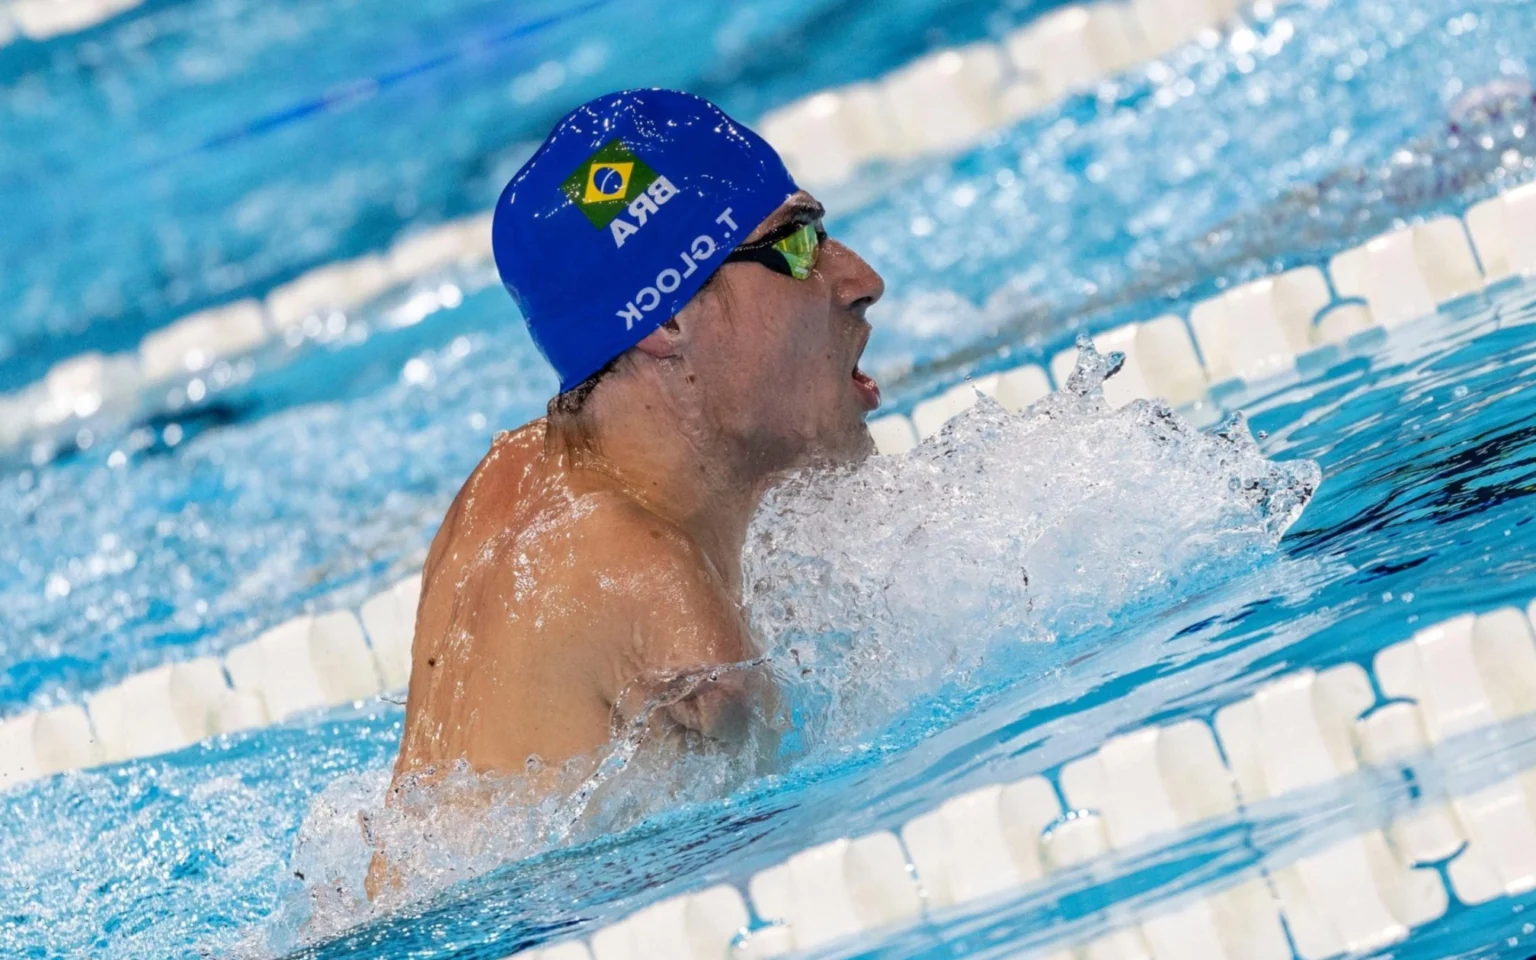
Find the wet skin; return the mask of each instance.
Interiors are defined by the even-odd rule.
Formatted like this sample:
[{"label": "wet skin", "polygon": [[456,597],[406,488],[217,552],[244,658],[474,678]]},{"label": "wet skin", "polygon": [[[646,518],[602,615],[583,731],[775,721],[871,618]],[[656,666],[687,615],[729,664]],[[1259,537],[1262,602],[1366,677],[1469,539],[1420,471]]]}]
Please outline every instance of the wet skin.
[{"label": "wet skin", "polygon": [[[523,774],[535,756],[548,768],[594,752],[642,706],[668,694],[650,720],[674,733],[728,740],[740,737],[749,717],[769,693],[751,671],[726,671],[714,682],[680,685],[676,678],[758,655],[741,608],[741,553],[750,517],[777,474],[811,462],[857,460],[872,451],[864,417],[879,404],[878,388],[856,368],[870,331],[863,312],[884,292],[880,277],[852,251],[829,239],[809,279],[800,282],[753,263],[727,263],[678,315],[627,354],[590,395],[579,422],[567,417],[539,420],[499,436],[454,501],[430,549],[417,623],[406,722],[394,778],[428,779],[461,760],[484,773]],[[751,239],[820,208],[802,192],[758,226]]]}]

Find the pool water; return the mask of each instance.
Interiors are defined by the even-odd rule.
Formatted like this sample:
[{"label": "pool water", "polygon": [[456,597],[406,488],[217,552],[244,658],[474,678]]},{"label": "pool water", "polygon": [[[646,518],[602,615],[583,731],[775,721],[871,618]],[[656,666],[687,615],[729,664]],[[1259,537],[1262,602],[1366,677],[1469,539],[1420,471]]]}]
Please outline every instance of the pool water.
[{"label": "pool water", "polygon": [[0,327],[0,390],[21,386],[80,348],[72,338],[86,332],[99,350],[131,347],[147,330],[206,305],[259,294],[319,263],[372,251],[405,226],[483,211],[556,120],[583,99],[627,85],[668,85],[693,90],[746,117],[829,84],[878,75],[937,45],[985,36],[990,21],[1018,17],[988,0],[900,0],[875,7],[818,0],[745,0],[731,4],[548,0],[510,4],[474,0],[441,0],[399,5],[340,1],[156,3],[74,38],[0,46],[0,192],[8,214],[0,249],[7,265],[0,296],[10,306]]},{"label": "pool water", "polygon": [[[18,956],[504,957],[527,945],[580,934],[670,894],[735,881],[814,843],[896,825],[964,789],[1053,770],[1121,731],[1211,713],[1282,672],[1359,661],[1447,616],[1527,603],[1536,593],[1536,442],[1528,381],[1536,367],[1536,286],[1516,283],[1312,361],[1294,380],[1256,384],[1220,403],[1246,411],[1266,457],[1321,467],[1318,494],[1276,546],[1260,535],[1143,578],[1121,549],[1084,557],[1101,602],[1056,604],[1010,643],[938,592],[927,599],[958,619],[883,648],[909,685],[890,697],[848,695],[770,776],[732,778],[707,765],[670,800],[595,810],[592,826],[496,838],[520,856],[351,930],[336,931],[315,897],[356,875],[346,852],[326,846],[321,791],[345,821],[392,762],[403,710],[385,699],[205,743],[174,754],[55,778],[0,795],[0,952]],[[1094,96],[1073,99],[964,154],[881,172],[883,191],[830,224],[885,274],[892,294],[876,315],[870,363],[900,410],[958,374],[1059,350],[1074,332],[1168,311],[1231,281],[1322,259],[1403,217],[1455,209],[1530,175],[1532,129],[1515,105],[1491,118],[1457,118],[1457,98],[1489,80],[1527,77],[1536,4],[1522,1],[1393,3],[1343,0],[1261,8],[1245,38],[1196,44]],[[633,28],[615,8],[549,7],[538,53],[486,41],[486,5],[439,3],[410,12],[297,4],[272,31],[303,69],[273,70],[235,5],[164,5],[43,48],[0,48],[6,122],[45,150],[7,155],[18,216],[0,240],[24,269],[2,280],[8,387],[87,345],[113,349],[195,304],[273,284],[311,263],[383,243],[401,223],[477,209],[516,153],[495,159],[486,143],[533,136],[551,113],[595,87],[656,81],[636,61],[613,58],[585,79],[568,72],[525,111],[506,108],[508,78]],[[322,348],[255,377],[199,416],[142,423],[53,462],[0,475],[0,601],[6,608],[0,698],[5,711],[69,701],[156,663],[226,650],[298,612],[352,605],[416,568],[446,504],[495,431],[535,416],[554,387],[501,291],[466,280],[463,302],[419,325]],[[1024,892],[854,944],[837,955],[1003,957],[1117,920],[1124,910],[1218,886],[1533,758],[1531,726],[1516,724],[1418,770],[1413,791],[1391,777],[1363,774]],[[907,4],[919,21],[827,4],[773,4],[773,25],[800,55],[769,54],[761,4],[732,19],[686,3],[679,42],[664,82],[690,85],[747,114],[820,85],[879,73],[937,39],[967,40],[1039,8],[932,2]],[[1091,481],[1099,498],[1072,517],[1097,535],[1132,527],[1182,492],[1193,531],[1233,530],[1196,475],[1158,488],[1112,459],[1063,464],[1062,483]],[[1386,955],[1524,957],[1536,951],[1524,914],[1534,895],[1452,910]],[[292,111],[342,84],[428,62],[411,42],[430,21],[466,65],[417,70],[359,104]],[[358,130],[391,136],[376,190],[336,195],[333,178],[359,157]],[[102,239],[120,221],[135,235],[188,238],[184,260],[145,259]],[[25,167],[51,152],[62,160],[57,188],[26,199]],[[853,65],[822,54],[856,38],[868,57]],[[71,185],[102,178],[104,202],[92,209]],[[158,176],[167,184],[142,213],[130,199]],[[143,155],[109,155],[98,138],[132,139]],[[987,455],[1036,470],[1028,446]],[[269,212],[252,220],[209,214],[244,203]],[[282,183],[280,199],[252,200],[255,183]],[[224,17],[228,33],[195,33],[190,25]],[[898,485],[881,509],[911,511]],[[77,120],[88,103],[104,116],[100,127]],[[302,145],[305,164],[274,173]],[[218,65],[214,83],[187,62]]]},{"label": "pool water", "polygon": [[[304,954],[313,956],[436,955],[496,956],[528,942],[593,928],[665,895],[722,881],[735,882],[815,842],[894,825],[967,788],[1051,770],[1112,735],[1156,722],[1209,715],[1264,680],[1296,668],[1368,661],[1375,651],[1446,615],[1526,602],[1536,590],[1536,555],[1525,545],[1536,466],[1519,385],[1536,363],[1536,289],[1514,286],[1490,303],[1431,318],[1301,382],[1254,398],[1247,406],[1275,456],[1316,458],[1326,478],[1315,500],[1275,553],[1190,595],[1151,601],[1128,617],[1060,639],[1052,648],[1005,655],[855,743],[828,744],[786,773],[718,800],[662,813],[629,830],[519,862]],[[1528,724],[1505,730],[1496,746],[1452,752],[1455,763],[1420,771],[1418,797],[1392,777],[1369,775],[1200,829],[1105,870],[836,952],[840,956],[1007,956],[1072,930],[1092,930],[1116,909],[1239,878],[1367,825],[1384,825],[1415,805],[1482,782],[1503,766],[1536,760],[1536,731]],[[1525,956],[1533,949],[1522,912],[1529,898],[1452,911],[1390,957]]]}]

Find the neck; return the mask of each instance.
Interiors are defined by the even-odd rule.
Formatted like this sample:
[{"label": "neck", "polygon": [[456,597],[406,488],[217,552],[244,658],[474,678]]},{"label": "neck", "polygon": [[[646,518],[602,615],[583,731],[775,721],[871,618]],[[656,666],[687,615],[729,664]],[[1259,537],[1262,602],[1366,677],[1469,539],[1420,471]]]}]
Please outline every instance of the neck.
[{"label": "neck", "polygon": [[555,439],[566,442],[573,468],[599,473],[613,480],[648,509],[681,528],[695,542],[731,591],[739,596],[742,586],[741,557],[748,526],[770,479],[759,470],[753,471],[735,443],[713,431],[697,397],[680,399],[664,389],[656,378],[641,376],[602,386],[588,400],[587,420],[590,426],[586,436],[576,443],[559,426],[551,426]]}]

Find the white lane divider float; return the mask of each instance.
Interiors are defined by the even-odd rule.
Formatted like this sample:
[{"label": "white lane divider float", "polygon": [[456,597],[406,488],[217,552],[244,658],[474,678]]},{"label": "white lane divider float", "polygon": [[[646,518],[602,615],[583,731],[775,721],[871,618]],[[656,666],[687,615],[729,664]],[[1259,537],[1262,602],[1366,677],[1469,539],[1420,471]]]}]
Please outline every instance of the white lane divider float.
[{"label": "white lane divider float", "polygon": [[383,256],[365,256],[353,260],[330,264],[314,269],[269,293],[265,301],[265,311],[276,333],[283,336],[301,338],[302,334],[322,333],[326,317],[333,313],[347,314],[374,300],[397,283]]},{"label": "white lane divider float", "polygon": [[1152,960],[1290,960],[1292,953],[1281,919],[1280,910],[1269,885],[1263,879],[1255,879],[1179,907],[1142,919],[1140,931]]},{"label": "white lane divider float", "polygon": [[[1141,917],[1140,922],[1121,927],[1113,933],[1076,948],[1073,955],[1079,960],[1292,960],[1293,956],[1271,891],[1263,880],[1253,880],[1211,896],[1200,897]],[[1110,916],[1109,925],[1117,920]]]},{"label": "white lane divider float", "polygon": [[[1370,712],[1358,721],[1355,732],[1358,757],[1367,765],[1388,767],[1427,752],[1429,747],[1416,706],[1411,702],[1397,701],[1385,704]],[[1385,834],[1402,862],[1415,866],[1432,864],[1452,856],[1463,846],[1464,839],[1446,805],[1424,804],[1390,824]]]},{"label": "white lane divider float", "polygon": [[1048,827],[1041,839],[1043,859],[1049,870],[1061,869],[1088,862],[1107,853],[1111,848],[1099,813],[1089,810],[1075,810],[1069,812],[1060,820]]},{"label": "white lane divider float", "polygon": [[947,800],[935,810],[909,820],[900,833],[925,892],[929,909],[943,908],[1019,888],[1044,876],[1047,869],[1042,844],[1042,831],[1063,815],[1054,790],[1044,778],[1034,777],[1011,784],[990,786]]},{"label": "white lane divider float", "polygon": [[757,128],[769,143],[786,145],[780,150],[797,150],[794,161],[796,171],[809,183],[837,183],[849,179],[860,166],[877,157],[896,154],[897,146],[896,123],[882,94],[873,83],[860,83],[839,90],[817,93],[799,102],[796,109],[775,111],[763,117]]},{"label": "white lane divider float", "polygon": [[[1137,325],[1129,324],[1100,334],[1092,338],[1095,349],[1106,356],[1111,352],[1121,352],[1124,356],[1124,362],[1119,372],[1103,383],[1104,400],[1112,408],[1118,408],[1138,399],[1153,399],[1155,395],[1147,383],[1143,368],[1135,352]],[[1050,361],[1051,377],[1058,386],[1064,387],[1076,364],[1078,351],[1075,346],[1058,352]]]},{"label": "white lane divider float", "polygon": [[0,724],[0,789],[7,789],[18,784],[60,773],[96,765],[102,758],[101,745],[94,735],[85,711],[76,704],[45,711],[22,714]]},{"label": "white lane divider float", "polygon": [[[1186,406],[1205,397],[1209,386],[1209,378],[1201,366],[1182,318],[1170,315],[1142,323],[1132,323],[1106,331],[1092,338],[1096,350],[1103,354],[1120,351],[1126,359],[1119,373],[1104,383],[1105,402],[1112,408],[1118,408],[1138,399],[1165,399],[1174,407]],[[1050,364],[1051,374],[1058,386],[1064,386],[1076,363],[1077,349],[1072,347],[1056,353]]]},{"label": "white lane divider float", "polygon": [[0,394],[0,450],[12,448],[18,445],[32,433],[38,408],[46,402],[41,384],[32,384],[11,395]]},{"label": "white lane divider float", "polygon": [[[1388,233],[1334,256],[1327,275],[1317,267],[1302,267],[1235,287],[1191,306],[1188,314],[1193,343],[1180,315],[1114,327],[1092,337],[1099,352],[1121,351],[1126,359],[1122,370],[1104,384],[1105,401],[1114,409],[1139,399],[1164,399],[1178,409],[1205,401],[1213,387],[1267,380],[1293,373],[1300,358],[1373,329],[1391,328],[1435,312],[1439,307],[1517,274],[1536,274],[1536,227],[1528,227],[1526,213],[1536,214],[1535,184],[1513,189],[1468,211],[1469,224],[1449,216]],[[921,441],[974,404],[976,389],[988,394],[1001,389],[995,380],[983,377],[972,384],[954,385],[914,407],[910,432]],[[881,453],[901,453],[912,448],[907,431],[895,419],[899,414],[882,418],[876,438]],[[1075,362],[1076,348],[1068,348],[1053,355],[1049,367],[1058,386],[1064,383]],[[1470,228],[1486,249],[1481,270],[1466,233]]]},{"label": "white lane divider float", "polygon": [[223,660],[207,657],[166,664],[133,675],[88,697],[85,710],[75,705],[25,713],[0,723],[0,791],[47,775],[172,752],[211,737],[275,724],[302,712],[363,700],[383,691],[403,689],[408,684],[415,613],[422,580],[418,574],[399,581],[362,603],[362,621],[348,609],[294,618],[229,651]]},{"label": "white lane divider float", "polygon": [[1487,282],[1491,284],[1515,277],[1536,275],[1536,183],[1530,183],[1506,191],[1469,209],[1464,216]]},{"label": "white lane divider float", "polygon": [[360,611],[361,620],[368,637],[384,690],[403,689],[409,682],[417,606],[422,587],[422,577],[417,575],[402,580],[364,602]]},{"label": "white lane divider float", "polygon": [[[1358,771],[1354,732],[1357,719],[1376,702],[1369,678],[1362,667],[1347,665],[1319,673],[1307,669],[1267,684],[1251,697],[1218,711],[1215,725],[1245,804],[1325,784]],[[1371,830],[1341,841],[1269,873],[1302,960],[1320,960],[1338,953],[1374,950],[1405,938],[1411,928],[1441,916],[1447,907],[1447,894],[1437,874],[1397,860],[1381,830]]]},{"label": "white lane divider float", "polygon": [[[1158,835],[1172,833],[1214,817],[1232,814],[1238,807],[1231,774],[1223,763],[1211,728],[1196,720],[1145,729],[1108,740],[1096,753],[1066,765],[1061,772],[1062,791],[1070,805],[1100,812],[1107,843],[1115,849],[1132,847]],[[1142,921],[1139,934],[1149,956],[1158,960],[1239,957],[1255,960],[1287,960],[1291,952],[1274,898],[1263,881],[1257,879]]]},{"label": "white lane divider float", "polygon": [[1204,722],[1190,721],[1169,726],[1147,728],[1110,739],[1092,755],[1067,764],[1060,773],[1063,794],[1071,807],[1097,811],[1102,818],[1110,846],[1118,849],[1132,846],[1158,834],[1175,832],[1206,819],[1232,813],[1238,808],[1231,774],[1223,764],[1214,736]]},{"label": "white lane divider float", "polygon": [[1128,8],[1120,3],[1098,3],[1087,6],[1068,6],[1045,14],[1039,20],[1009,33],[1003,41],[1009,60],[1023,82],[1028,84],[1033,104],[1042,106],[1072,93],[1090,89],[1102,79],[1129,67],[1143,58],[1144,47]]},{"label": "white lane divider float", "polygon": [[73,419],[85,420],[99,411],[129,409],[137,398],[142,379],[136,358],[131,355],[106,355],[92,351],[62,361],[49,370],[43,379],[10,398],[0,395],[0,449],[18,444],[39,430],[47,430],[64,425]]},{"label": "white lane divider float", "polygon": [[900,414],[892,414],[881,417],[869,422],[868,426],[877,451],[883,455],[898,455],[908,452],[917,446],[919,438],[911,420]]},{"label": "white lane divider float", "polygon": [[[1140,930],[1132,926],[1114,932],[1077,948],[1066,956],[1075,960],[1152,960],[1151,950]],[[1056,955],[1053,960],[1062,955]]]},{"label": "white lane divider float", "polygon": [[1223,708],[1216,715],[1216,730],[1244,802],[1249,804],[1351,775],[1358,770],[1352,733],[1356,719],[1374,704],[1375,698],[1368,675],[1358,666],[1346,665],[1319,673],[1306,669],[1270,682],[1251,697]]},{"label": "white lane divider float", "polygon": [[991,385],[990,395],[1006,410],[1019,413],[1050,393],[1050,384],[1043,369],[1030,363],[998,373]]},{"label": "white lane divider float", "polygon": [[934,435],[951,419],[975,405],[979,395],[994,396],[999,380],[995,375],[967,381],[956,385],[936,396],[917,403],[914,407],[911,422],[918,437],[925,439]]},{"label": "white lane divider float", "polygon": [[[236,693],[226,683],[223,666],[215,658],[207,657],[166,665],[134,675],[118,685],[103,690],[88,699],[87,708],[91,723],[101,745],[101,762],[111,763],[169,752],[225,731],[222,721],[234,715],[227,706]],[[265,722],[265,711],[250,719]]]},{"label": "white lane divider float", "polygon": [[107,356],[93,350],[61,362],[49,370],[44,379],[47,400],[37,408],[36,417],[38,425],[53,426],[74,417],[82,419],[92,416],[104,408],[120,408],[137,394],[142,379],[137,358],[131,355]]},{"label": "white lane divider float", "polygon": [[910,419],[900,414],[889,414],[870,422],[869,427],[879,453],[887,455],[904,453],[914,448],[920,440],[933,436],[951,419],[975,405],[978,395],[987,395],[1011,412],[1021,411],[1050,393],[1050,384],[1043,369],[1033,364],[1028,364],[995,374],[991,374],[955,385],[937,395],[916,404]]},{"label": "white lane divider float", "polygon": [[[264,304],[251,298],[192,313],[144,336],[135,352],[109,356],[89,352],[60,362],[37,384],[12,397],[0,396],[0,415],[14,407],[17,414],[0,416],[0,450],[17,445],[33,434],[109,411],[132,415],[144,402],[146,389],[200,375],[217,363],[240,359],[268,345],[277,336],[294,346],[307,337],[328,333],[328,320],[377,301],[383,294],[438,275],[451,268],[468,269],[489,257],[489,217],[482,214],[404,236],[383,256],[370,256],[321,266],[270,292]],[[461,303],[462,293],[453,288],[453,298],[428,298],[415,320],[442,306]],[[151,397],[151,406],[164,406]]]},{"label": "white lane divider float", "polygon": [[1454,217],[1443,217],[1382,235],[1354,249],[1335,255],[1328,269],[1340,297],[1364,299],[1378,324],[1387,328],[1433,313],[1439,306],[1484,289],[1484,280],[1461,220]]},{"label": "white lane divider float", "polygon": [[[992,45],[982,44],[937,53],[897,70],[876,84],[865,83],[815,94],[762,118],[768,140],[796,158],[795,167],[807,182],[838,182],[852,175],[861,163],[884,156],[904,156],[969,142],[998,125],[1071,92],[1087,88],[1107,76],[1175,48],[1237,13],[1237,4],[1228,0],[1142,0],[1132,5],[1110,1],[1055,10],[1005,36],[1003,44],[1010,70]],[[140,0],[16,0],[14,16],[28,36],[41,39],[85,28],[137,4]],[[823,149],[794,154],[797,143],[819,143]],[[892,129],[904,130],[904,136],[891,136]]]},{"label": "white lane divider float", "polygon": [[786,862],[753,875],[749,885],[750,896],[760,919],[783,926],[782,945],[792,950],[809,950],[861,933],[917,919],[923,909],[918,889],[908,871],[906,855],[895,835],[881,831],[855,839],[840,839],[794,854]]},{"label": "white lane divider float", "polygon": [[358,619],[350,610],[342,610],[316,617],[301,616],[270,629],[251,642],[230,650],[224,659],[235,688],[259,694],[272,721],[279,722],[304,711],[361,700],[377,694],[381,688],[376,663]]},{"label": "white lane divider float", "polygon": [[1411,929],[1443,916],[1448,904],[1446,890],[1434,870],[1405,868],[1394,859],[1381,830],[1363,832],[1270,873],[1301,960],[1319,960],[1339,954],[1369,952],[1406,939]]},{"label": "white lane divider float", "polygon": [[1135,19],[1148,43],[1148,53],[1153,56],[1159,56],[1172,51],[1207,30],[1236,16],[1240,6],[1238,0],[1132,0],[1131,6]]},{"label": "white lane divider float", "polygon": [[422,230],[405,234],[392,244],[386,256],[386,266],[395,283],[404,285],[455,268],[471,268],[486,259],[491,243],[491,216],[487,213],[435,225]]},{"label": "white lane divider float", "polygon": [[1344,344],[1357,335],[1381,328],[1377,326],[1368,306],[1362,303],[1336,303],[1325,309],[1319,316],[1316,322],[1314,337],[1319,345],[1334,344]]},{"label": "white lane divider float", "polygon": [[231,359],[253,351],[268,342],[270,337],[261,308],[255,300],[245,300],[191,314],[147,335],[140,343],[138,354],[145,382],[151,384],[161,383],[199,372],[219,360]]},{"label": "white lane divider float", "polygon": [[898,156],[911,156],[937,150],[952,150],[973,144],[1008,118],[1001,115],[999,98],[995,96],[1008,69],[1002,50],[991,44],[982,43],[943,51],[923,57],[890,73],[883,82],[883,94],[898,135],[893,145]]},{"label": "white lane divider float", "polygon": [[[33,40],[41,41],[65,34],[82,31],[139,4],[142,0],[13,0],[10,6],[10,16],[23,35]],[[0,19],[4,19],[4,11],[0,9]]]},{"label": "white lane divider float", "polygon": [[1193,306],[1190,319],[1212,382],[1239,379],[1253,381],[1285,373],[1295,368],[1296,356],[1320,345],[1314,330],[1314,319],[1331,300],[1327,280],[1319,269],[1307,266],[1240,286]]},{"label": "white lane divider float", "polygon": [[[1536,712],[1536,646],[1528,617],[1515,609],[1503,609],[1477,616],[1467,615],[1422,630],[1410,640],[1379,651],[1374,664],[1382,690],[1392,696],[1412,699],[1413,704],[1401,704],[1403,740],[1437,743],[1484,727]],[[1432,810],[1413,838],[1416,852],[1428,858],[1463,839],[1468,842],[1465,851],[1449,864],[1448,875],[1458,897],[1467,903],[1481,903],[1500,895],[1521,893],[1536,887],[1536,774],[1524,773],[1470,794],[1454,797],[1447,806]]]},{"label": "white lane divider float", "polygon": [[716,960],[727,956],[733,943],[749,924],[749,913],[740,893],[731,886],[721,885],[696,893],[670,898],[649,906],[598,931],[589,942],[593,960],[648,960],[665,957],[669,960]]},{"label": "white lane divider float", "polygon": [[849,181],[865,164],[957,150],[975,144],[993,131],[1070,94],[1085,91],[1118,72],[1172,50],[1237,15],[1237,4],[1228,0],[1139,0],[1133,5],[1107,0],[1055,9],[1008,33],[1000,44],[978,43],[929,54],[874,81],[820,91],[765,114],[757,126],[801,183],[816,189]]}]

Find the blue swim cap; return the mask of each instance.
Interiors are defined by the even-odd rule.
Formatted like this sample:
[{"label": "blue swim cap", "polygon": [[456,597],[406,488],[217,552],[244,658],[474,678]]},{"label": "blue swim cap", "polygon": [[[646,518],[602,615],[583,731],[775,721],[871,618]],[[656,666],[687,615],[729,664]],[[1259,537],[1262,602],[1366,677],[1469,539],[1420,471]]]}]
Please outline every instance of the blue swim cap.
[{"label": "blue swim cap", "polygon": [[568,114],[504,189],[493,216],[493,250],[500,277],[522,312],[535,343],[559,375],[561,392],[576,386],[676,314],[750,232],[798,189],[776,152],[765,141],[701,97],[658,89],[619,92],[594,99]]}]

